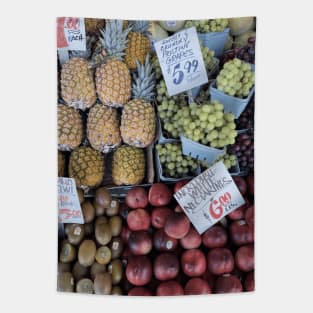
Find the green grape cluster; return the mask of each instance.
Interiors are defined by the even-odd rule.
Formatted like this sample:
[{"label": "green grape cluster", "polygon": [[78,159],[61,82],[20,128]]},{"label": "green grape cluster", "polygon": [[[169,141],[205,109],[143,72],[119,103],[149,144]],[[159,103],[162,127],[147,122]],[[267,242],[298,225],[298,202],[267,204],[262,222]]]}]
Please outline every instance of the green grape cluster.
[{"label": "green grape cluster", "polygon": [[235,155],[234,154],[230,154],[226,153],[218,157],[215,161],[210,164],[209,164],[206,162],[201,160],[200,163],[201,167],[205,169],[208,168],[219,161],[221,161],[222,160],[226,168],[229,169],[233,167],[237,164],[237,160]]},{"label": "green grape cluster", "polygon": [[210,48],[203,46],[202,44],[200,45],[203,58],[206,69],[208,72],[212,70],[216,63],[215,62],[214,55],[214,51],[209,49]]},{"label": "green grape cluster", "polygon": [[162,77],[162,73],[159,61],[157,56],[155,55],[152,59],[151,63],[155,73],[155,77],[158,82]]},{"label": "green grape cluster", "polygon": [[165,144],[157,144],[156,147],[159,157],[162,168],[163,176],[168,177],[176,178],[180,178],[195,174],[198,165],[198,161],[189,156],[184,156],[182,153],[181,143],[167,143]]},{"label": "green grape cluster", "polygon": [[254,84],[254,80],[255,78],[254,73],[251,69],[251,65],[245,62],[244,62],[237,58],[231,60],[224,64],[223,68],[220,72],[216,79],[217,85],[217,89],[218,89],[231,96],[234,96],[240,98],[246,98],[249,94],[250,91]]},{"label": "green grape cluster", "polygon": [[208,102],[201,104],[192,103],[187,106],[178,109],[176,113],[164,123],[163,127],[173,138],[177,138],[180,134],[184,134],[187,138],[205,145],[208,145],[214,148],[222,148],[230,144],[234,144],[237,134],[235,120],[234,122],[235,116],[231,113],[224,113],[224,106],[216,100],[211,103]]},{"label": "green grape cluster", "polygon": [[190,20],[186,21],[185,26],[185,28],[196,27],[197,31],[197,32],[201,33],[214,32],[221,32],[225,30],[225,29],[228,25],[228,19],[224,19],[219,19],[199,20]]}]

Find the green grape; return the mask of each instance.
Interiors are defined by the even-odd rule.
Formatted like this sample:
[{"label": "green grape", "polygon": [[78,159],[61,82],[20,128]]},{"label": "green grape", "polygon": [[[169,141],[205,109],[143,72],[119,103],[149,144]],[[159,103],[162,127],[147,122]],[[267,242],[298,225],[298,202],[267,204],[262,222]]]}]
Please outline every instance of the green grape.
[{"label": "green grape", "polygon": [[203,130],[205,130],[207,128],[207,124],[205,122],[201,122],[200,124],[200,128]]},{"label": "green grape", "polygon": [[223,119],[218,119],[217,121],[216,119],[215,125],[216,127],[220,127],[224,125],[224,123]]},{"label": "green grape", "polygon": [[192,121],[189,125],[189,129],[191,129],[192,130],[196,128],[196,124],[193,122]]}]

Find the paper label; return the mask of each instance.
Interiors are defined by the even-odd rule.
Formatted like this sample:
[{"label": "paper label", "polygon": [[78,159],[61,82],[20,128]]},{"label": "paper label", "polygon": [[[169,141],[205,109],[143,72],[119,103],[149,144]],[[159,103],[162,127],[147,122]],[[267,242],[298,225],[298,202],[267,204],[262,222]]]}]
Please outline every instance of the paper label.
[{"label": "paper label", "polygon": [[195,178],[181,188],[174,196],[200,235],[209,228],[219,221],[226,215],[233,211],[245,203],[245,201],[222,161],[219,161]]},{"label": "paper label", "polygon": [[83,224],[84,222],[83,216],[78,196],[75,181],[73,178],[59,177],[58,180],[58,223],[74,223]]},{"label": "paper label", "polygon": [[202,55],[198,37],[195,27],[192,27],[178,32],[171,36],[154,43],[154,45],[168,92],[170,96],[174,95],[204,84],[208,82],[208,79],[206,70]]},{"label": "paper label", "polygon": [[86,40],[85,25],[84,18],[66,17],[61,17],[57,19],[57,48],[60,49],[71,50],[86,51]]}]

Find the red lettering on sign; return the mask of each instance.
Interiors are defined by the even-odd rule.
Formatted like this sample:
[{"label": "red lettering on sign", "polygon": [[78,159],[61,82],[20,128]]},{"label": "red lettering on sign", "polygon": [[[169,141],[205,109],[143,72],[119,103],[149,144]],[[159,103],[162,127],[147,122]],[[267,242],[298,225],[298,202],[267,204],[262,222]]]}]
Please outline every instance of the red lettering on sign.
[{"label": "red lettering on sign", "polygon": [[62,17],[57,19],[57,47],[60,48],[66,48],[68,45],[64,32],[64,27],[65,17]]},{"label": "red lettering on sign", "polygon": [[218,200],[214,199],[211,203],[209,209],[210,214],[214,219],[218,219],[222,217],[224,212],[224,207],[230,202],[231,198],[231,194],[228,192],[226,192],[226,193],[218,198]]}]

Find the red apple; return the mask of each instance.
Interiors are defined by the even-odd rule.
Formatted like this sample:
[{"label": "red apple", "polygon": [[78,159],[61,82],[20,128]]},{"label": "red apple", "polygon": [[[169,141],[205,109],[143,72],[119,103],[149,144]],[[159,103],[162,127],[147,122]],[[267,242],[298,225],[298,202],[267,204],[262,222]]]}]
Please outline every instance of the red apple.
[{"label": "red apple", "polygon": [[152,266],[151,262],[147,256],[132,256],[129,260],[126,269],[126,276],[128,281],[132,284],[136,286],[141,286],[145,285],[150,282],[150,281],[152,277]]},{"label": "red apple", "polygon": [[254,195],[254,174],[250,174],[249,176],[248,174],[247,180],[248,186],[248,190],[251,195]]},{"label": "red apple", "polygon": [[167,219],[169,215],[173,213],[173,211],[167,207],[154,207],[151,214],[151,222],[154,227],[158,229],[163,228]]},{"label": "red apple", "polygon": [[254,226],[254,205],[248,207],[245,213],[245,217],[244,217],[246,222],[249,226],[253,228]]},{"label": "red apple", "polygon": [[202,241],[204,246],[208,248],[216,248],[225,246],[227,242],[227,232],[222,226],[216,225],[210,228],[202,234]]},{"label": "red apple", "polygon": [[142,187],[135,187],[128,191],[128,192],[126,196],[125,201],[128,207],[132,209],[137,209],[141,208],[141,209],[145,208],[148,204],[148,196],[146,190]]},{"label": "red apple", "polygon": [[165,233],[163,227],[162,229],[158,229],[154,234],[153,238],[153,242],[154,248],[158,251],[172,251],[176,249],[178,242],[178,240],[169,236]]},{"label": "red apple", "polygon": [[225,248],[212,248],[208,253],[208,270],[214,275],[219,275],[232,272],[234,268],[234,258],[230,250]]},{"label": "red apple", "polygon": [[172,193],[168,186],[162,183],[155,183],[150,187],[148,196],[149,202],[152,206],[164,206],[168,205],[171,201],[172,197]]},{"label": "red apple", "polygon": [[142,209],[137,209],[130,211],[127,217],[127,223],[130,230],[135,231],[144,230],[148,230],[150,226],[150,216],[146,210]]},{"label": "red apple", "polygon": [[130,252],[134,255],[145,255],[149,253],[152,249],[152,240],[150,234],[146,231],[135,231],[130,234],[128,241],[128,245]]},{"label": "red apple", "polygon": [[214,289],[214,293],[229,293],[242,292],[243,289],[240,281],[236,276],[228,274],[220,276],[219,276],[215,282]]},{"label": "red apple", "polygon": [[187,235],[188,232],[190,228],[190,222],[187,216],[183,213],[177,213],[175,212],[169,216],[166,221],[164,228],[164,230],[167,235],[176,239],[180,239]]},{"label": "red apple", "polygon": [[239,246],[247,244],[255,242],[254,241],[254,232],[253,228],[248,225],[245,221],[246,220],[239,220],[237,221],[233,221],[230,226],[229,228],[230,238],[234,244]]},{"label": "red apple", "polygon": [[178,275],[179,269],[179,262],[177,257],[175,254],[166,252],[167,253],[162,253],[158,255],[155,259],[153,268],[154,274],[155,277],[160,281],[173,279]]},{"label": "red apple", "polygon": [[245,180],[240,176],[234,176],[232,177],[239,190],[242,195],[246,195],[247,191],[247,184]]},{"label": "red apple", "polygon": [[180,245],[185,249],[192,249],[197,248],[201,245],[202,239],[198,232],[197,232],[193,226],[191,226],[188,233],[184,237],[180,239]]},{"label": "red apple", "polygon": [[186,250],[182,255],[181,259],[182,269],[185,274],[190,277],[194,277],[203,275],[205,273],[206,269],[206,259],[204,254],[198,249],[193,249],[189,250]]},{"label": "red apple", "polygon": [[210,294],[212,293],[211,289],[208,283],[208,282],[201,278],[195,277],[197,278],[191,278],[186,284],[184,290],[185,295],[193,295]]},{"label": "red apple", "polygon": [[179,190],[190,181],[188,180],[184,179],[186,180],[182,180],[175,183],[174,188],[174,193],[175,193]]},{"label": "red apple", "polygon": [[246,291],[254,291],[255,287],[254,275],[254,271],[252,271],[248,273],[245,278],[244,282],[244,286]]},{"label": "red apple", "polygon": [[157,296],[177,296],[184,295],[184,291],[182,287],[178,282],[171,280],[172,281],[161,282],[157,288],[156,293]]},{"label": "red apple", "polygon": [[235,263],[238,268],[239,269],[244,272],[249,272],[253,270],[254,270],[254,245],[250,245],[252,244],[248,245],[242,246],[236,251],[235,256]]}]

